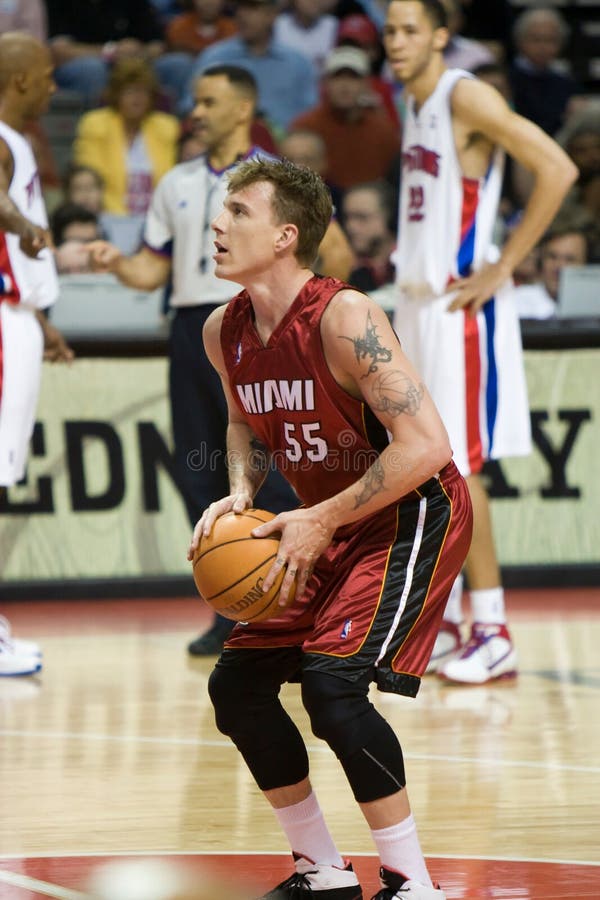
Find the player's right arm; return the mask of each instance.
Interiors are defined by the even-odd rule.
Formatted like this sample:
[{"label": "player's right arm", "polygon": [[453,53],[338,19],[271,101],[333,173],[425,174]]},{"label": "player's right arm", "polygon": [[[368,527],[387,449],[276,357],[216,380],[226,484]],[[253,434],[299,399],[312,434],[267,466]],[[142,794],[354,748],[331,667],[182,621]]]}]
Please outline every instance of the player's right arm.
[{"label": "player's right arm", "polygon": [[146,246],[132,256],[126,256],[115,246],[109,242],[100,240],[92,242],[88,245],[91,267],[93,271],[101,273],[112,273],[126,286],[145,291],[151,291],[166,284],[171,270],[171,261],[169,257],[156,253]]},{"label": "player's right arm", "polygon": [[20,236],[20,249],[31,258],[36,258],[38,254],[43,248],[52,244],[49,232],[45,229],[33,223],[24,217],[8,194],[14,171],[14,163],[11,151],[5,141],[0,138],[0,230]]},{"label": "player's right arm", "polygon": [[205,511],[195,526],[191,543],[188,553],[188,559],[192,559],[201,537],[210,533],[216,519],[230,511],[240,513],[252,506],[253,498],[260,487],[267,473],[270,457],[268,450],[256,437],[239,410],[231,393],[221,346],[220,335],[225,306],[220,306],[206,320],[203,331],[204,346],[209,360],[220,376],[227,404],[228,414],[227,441],[227,460],[230,494],[211,504]]}]

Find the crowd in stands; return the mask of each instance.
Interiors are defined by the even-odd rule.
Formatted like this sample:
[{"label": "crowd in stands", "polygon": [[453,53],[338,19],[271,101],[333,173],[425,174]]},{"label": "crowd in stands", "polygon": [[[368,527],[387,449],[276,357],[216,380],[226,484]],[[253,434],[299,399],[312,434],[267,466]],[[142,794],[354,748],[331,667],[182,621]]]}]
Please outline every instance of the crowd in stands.
[{"label": "crowd in stands", "polygon": [[[86,270],[85,243],[101,234],[132,253],[141,238],[143,219],[158,181],[176,163],[203,153],[203,142],[193,125],[193,82],[209,65],[233,63],[248,68],[258,82],[260,103],[252,134],[256,145],[317,170],[330,186],[338,218],[356,258],[349,281],[368,292],[393,281],[403,99],[385,64],[382,41],[383,7],[375,0],[108,0],[86,3],[75,0],[19,0],[0,6],[0,32],[23,30],[48,43],[55,63],[56,105],[65,94],[78,98],[80,106],[72,138],[71,162],[66,172],[59,171],[44,123],[29,132],[53,219],[54,241],[63,247],[56,258],[62,274]],[[520,302],[523,316],[550,317],[556,305],[555,277],[547,274],[554,265],[600,261],[600,99],[579,83],[569,57],[571,27],[569,6],[464,0],[446,0],[451,38],[444,54],[447,66],[465,68],[496,87],[515,110],[555,137],[576,163],[581,173],[549,234],[514,274],[524,293]],[[505,174],[498,241],[506,240],[532,190],[528,173],[509,163]]]}]

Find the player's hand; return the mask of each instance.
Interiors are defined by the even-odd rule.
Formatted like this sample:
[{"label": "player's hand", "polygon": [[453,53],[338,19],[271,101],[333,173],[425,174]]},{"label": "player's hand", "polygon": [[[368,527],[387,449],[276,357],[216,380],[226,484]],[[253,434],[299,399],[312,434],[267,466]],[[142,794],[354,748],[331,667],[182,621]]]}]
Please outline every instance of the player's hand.
[{"label": "player's hand", "polygon": [[89,264],[92,271],[102,273],[112,273],[122,255],[121,251],[115,246],[108,241],[100,240],[90,242],[85,246],[89,255]]},{"label": "player's hand", "polygon": [[28,223],[29,224],[20,238],[20,248],[22,252],[30,258],[37,259],[41,250],[47,247],[53,246],[51,237],[49,231],[39,226]]},{"label": "player's hand", "polygon": [[188,560],[192,561],[196,550],[202,537],[207,537],[210,533],[217,519],[229,512],[241,513],[252,506],[253,499],[249,493],[240,490],[240,492],[229,495],[209,505],[194,527],[191,543],[187,555]]},{"label": "player's hand", "polygon": [[61,332],[47,320],[42,322],[43,315],[39,319],[42,325],[44,337],[44,360],[52,362],[71,362],[74,358],[74,352],[67,344]]},{"label": "player's hand", "polygon": [[285,566],[286,572],[279,591],[279,605],[285,607],[288,603],[288,594],[296,578],[296,592],[295,599],[300,599],[304,593],[315,564],[318,559],[331,542],[335,529],[325,524],[313,507],[281,513],[271,520],[253,529],[252,535],[261,538],[266,537],[276,532],[281,532],[281,537],[277,557],[263,582],[263,589],[266,594]]},{"label": "player's hand", "polygon": [[510,275],[506,268],[499,263],[494,263],[486,266],[477,272],[465,278],[452,282],[448,289],[455,294],[447,309],[451,312],[467,308],[469,315],[474,316],[485,303],[497,292],[498,288],[506,282]]}]

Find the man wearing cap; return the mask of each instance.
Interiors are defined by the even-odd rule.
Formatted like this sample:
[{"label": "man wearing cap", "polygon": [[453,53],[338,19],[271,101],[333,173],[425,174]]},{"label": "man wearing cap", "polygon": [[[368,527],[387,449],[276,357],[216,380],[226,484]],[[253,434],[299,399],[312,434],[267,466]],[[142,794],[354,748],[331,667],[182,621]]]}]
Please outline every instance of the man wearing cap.
[{"label": "man wearing cap", "polygon": [[193,104],[193,89],[198,77],[208,68],[216,65],[231,64],[245,69],[251,73],[256,81],[261,102],[260,110],[274,131],[287,129],[293,118],[312,107],[318,96],[318,76],[310,60],[295,50],[278,42],[274,36],[274,23],[279,11],[277,0],[239,0],[236,6],[235,17],[238,33],[234,37],[214,43],[199,54],[193,66],[187,98],[183,105],[183,112],[191,111]]},{"label": "man wearing cap", "polygon": [[317,106],[293,120],[290,130],[307,129],[319,134],[325,142],[329,166],[326,177],[343,189],[386,176],[400,150],[400,139],[397,128],[383,109],[364,105],[363,99],[367,91],[370,68],[368,55],[358,47],[340,46],[332,50],[325,62],[322,84],[323,99]]}]

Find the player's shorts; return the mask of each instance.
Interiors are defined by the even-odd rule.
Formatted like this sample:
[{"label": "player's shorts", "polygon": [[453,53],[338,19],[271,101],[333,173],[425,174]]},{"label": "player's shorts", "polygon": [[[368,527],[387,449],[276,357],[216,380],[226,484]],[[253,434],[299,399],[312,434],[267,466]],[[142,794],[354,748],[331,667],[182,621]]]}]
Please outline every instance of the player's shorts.
[{"label": "player's shorts", "polygon": [[43,334],[34,312],[30,309],[5,302],[0,303],[0,486],[9,487],[21,480],[25,473],[30,439],[33,431],[41,377],[43,353]]},{"label": "player's shorts", "polygon": [[472,522],[471,504],[466,484],[452,462],[436,477],[431,479],[398,504],[389,506],[374,515],[336,531],[334,540],[317,562],[303,599],[292,604],[279,618],[247,625],[237,624],[226,643],[225,654],[237,649],[292,647],[302,647],[302,668],[322,671],[356,682],[368,674],[380,690],[415,696],[435,642],[451,586],[460,571],[470,545]]},{"label": "player's shorts", "polygon": [[472,318],[465,311],[447,312],[453,294],[426,300],[400,298],[394,315],[394,326],[404,351],[414,364],[431,394],[448,432],[456,465],[464,476],[479,472],[485,460],[527,455],[531,452],[531,433],[520,329],[512,288],[506,285]]}]

